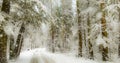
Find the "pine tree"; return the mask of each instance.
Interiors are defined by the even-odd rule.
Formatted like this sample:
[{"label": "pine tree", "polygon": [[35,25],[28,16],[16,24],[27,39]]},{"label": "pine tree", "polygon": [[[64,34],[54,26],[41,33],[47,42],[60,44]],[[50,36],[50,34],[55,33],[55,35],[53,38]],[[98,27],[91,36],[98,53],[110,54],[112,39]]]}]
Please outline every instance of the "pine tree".
[{"label": "pine tree", "polygon": [[54,54],[55,50],[55,27],[53,23],[51,26],[51,31],[50,29],[51,33],[51,42],[52,40],[51,44],[51,46],[52,44],[51,49]]},{"label": "pine tree", "polygon": [[[92,44],[90,40],[90,39],[89,37],[88,42],[89,54],[90,58],[89,56],[90,59],[95,59],[93,57],[93,53]],[[90,34],[90,29],[91,25],[90,16],[88,12],[88,14],[87,17],[88,15],[87,19],[88,31],[88,37]],[[88,0],[88,3],[87,7],[89,7],[90,1]]]},{"label": "pine tree", "polygon": [[10,59],[15,59],[20,55],[21,47],[22,49],[23,39],[24,39],[23,35],[25,31],[25,25],[26,24],[22,23],[21,28],[20,28],[18,36],[16,41],[16,45],[14,46],[14,50],[13,48],[11,55],[10,53]]},{"label": "pine tree", "polygon": [[[105,12],[103,9],[105,8],[105,2],[101,2],[100,4],[100,8],[102,12],[101,24],[102,32],[102,38],[107,38],[108,34],[106,30],[106,25]],[[107,61],[108,59],[108,47],[104,47],[102,43],[102,46],[101,44],[99,48],[102,53],[102,57],[103,61]],[[107,41],[106,42],[107,44]]]},{"label": "pine tree", "polygon": [[[3,24],[1,24],[0,29],[0,63],[7,63],[7,54],[6,56],[7,50],[6,52],[7,48],[7,36],[3,28]],[[9,14],[10,10],[10,0],[3,0],[1,12],[2,11],[6,13]],[[7,17],[6,20],[8,20]]]},{"label": "pine tree", "polygon": [[81,30],[81,22],[80,9],[80,4],[79,0],[77,0],[77,5],[76,3],[77,7],[77,15],[78,19],[77,17],[78,25],[78,31],[79,43],[78,41],[79,45],[78,43],[79,49],[78,47],[79,53],[78,51],[78,56],[82,57],[82,34],[80,28]]}]

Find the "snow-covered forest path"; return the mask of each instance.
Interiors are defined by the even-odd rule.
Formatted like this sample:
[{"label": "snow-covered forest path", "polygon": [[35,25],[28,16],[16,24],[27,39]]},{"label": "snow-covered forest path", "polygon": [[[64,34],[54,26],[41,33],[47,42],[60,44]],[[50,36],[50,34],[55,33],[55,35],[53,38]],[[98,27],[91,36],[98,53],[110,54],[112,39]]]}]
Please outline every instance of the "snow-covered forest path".
[{"label": "snow-covered forest path", "polygon": [[81,58],[77,58],[68,56],[61,54],[55,54],[47,52],[45,49],[35,49],[33,50],[25,51],[21,53],[19,58],[15,61],[11,61],[10,63],[98,63],[94,61]]},{"label": "snow-covered forest path", "polygon": [[1,8],[0,15],[0,63],[120,63],[120,11],[120,0],[0,0],[0,10]]},{"label": "snow-covered forest path", "polygon": [[[10,61],[10,63],[101,63],[101,62],[99,62],[87,59],[83,58],[78,58],[66,55],[62,54],[55,53],[51,53],[45,50],[47,49],[44,48],[38,48],[36,49],[22,52],[21,53],[19,57],[16,61]],[[112,62],[106,62],[109,63],[114,63]],[[116,61],[115,63],[120,63]],[[105,63],[103,61],[102,63]]]}]

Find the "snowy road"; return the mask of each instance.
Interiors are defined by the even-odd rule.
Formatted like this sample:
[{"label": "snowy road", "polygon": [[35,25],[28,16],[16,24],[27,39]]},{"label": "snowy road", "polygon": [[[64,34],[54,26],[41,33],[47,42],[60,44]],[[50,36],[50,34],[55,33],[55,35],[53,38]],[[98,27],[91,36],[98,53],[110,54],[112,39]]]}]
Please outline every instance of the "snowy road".
[{"label": "snowy road", "polygon": [[12,63],[99,63],[91,60],[90,60],[82,58],[77,58],[68,56],[61,54],[55,54],[47,52],[45,49],[35,49],[33,50],[25,51],[21,53],[19,58],[18,58],[16,62],[9,62]]}]

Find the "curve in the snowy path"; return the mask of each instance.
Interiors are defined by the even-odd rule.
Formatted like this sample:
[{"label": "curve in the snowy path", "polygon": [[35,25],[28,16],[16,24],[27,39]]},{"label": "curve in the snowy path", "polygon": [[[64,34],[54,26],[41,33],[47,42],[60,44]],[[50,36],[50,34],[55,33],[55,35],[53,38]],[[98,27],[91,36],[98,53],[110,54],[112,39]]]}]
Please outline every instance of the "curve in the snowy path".
[{"label": "curve in the snowy path", "polygon": [[68,56],[61,54],[55,54],[47,52],[45,49],[38,48],[40,49],[36,49],[22,52],[20,55],[20,56],[17,60],[17,61],[13,63],[98,63],[96,62],[91,60],[87,60],[83,58],[77,58]]}]

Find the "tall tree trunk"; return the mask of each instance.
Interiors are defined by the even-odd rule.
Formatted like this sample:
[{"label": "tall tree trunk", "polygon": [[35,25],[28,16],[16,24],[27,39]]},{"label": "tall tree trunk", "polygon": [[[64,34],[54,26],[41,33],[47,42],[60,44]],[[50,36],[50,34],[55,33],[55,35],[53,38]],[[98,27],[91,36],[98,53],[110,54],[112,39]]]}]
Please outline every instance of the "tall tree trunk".
[{"label": "tall tree trunk", "polygon": [[54,54],[55,50],[55,26],[53,25],[51,25],[51,37],[52,35],[51,39],[52,43],[51,46],[52,44],[51,49]]},{"label": "tall tree trunk", "polygon": [[25,31],[25,24],[23,22],[19,31],[19,33],[17,38],[16,43],[13,50],[12,51],[11,56],[10,54],[11,58],[9,59],[16,59],[20,54],[21,49],[23,41],[23,37],[24,39],[23,34]]},{"label": "tall tree trunk", "polygon": [[0,26],[0,63],[7,63],[7,55],[6,57],[7,50],[6,52],[7,48],[7,36],[4,31],[2,26]]},{"label": "tall tree trunk", "polygon": [[[4,31],[3,26],[2,24],[0,27],[0,63],[7,63],[7,54],[6,56],[7,50],[6,52],[7,48],[7,36]],[[3,0],[1,12],[2,11],[6,13],[9,14],[10,10],[10,0]]]},{"label": "tall tree trunk", "polygon": [[[120,43],[119,41],[118,50],[118,57],[120,57]],[[119,14],[119,23],[120,21],[120,8],[118,8]],[[119,38],[118,38],[120,42],[120,29],[119,31]],[[120,0],[119,1],[120,3]]]},{"label": "tall tree trunk", "polygon": [[[93,55],[93,51],[92,47],[93,47],[91,42],[89,37],[88,42],[89,54],[89,58],[92,59],[94,59]],[[88,21],[87,19],[88,23],[87,21],[88,29],[88,37],[90,34],[90,28],[91,24],[90,26],[90,21],[89,12],[88,15]]]},{"label": "tall tree trunk", "polygon": [[82,34],[80,28],[81,30],[81,20],[80,11],[79,7],[80,8],[79,0],[75,1],[77,2],[77,12],[78,16],[77,14],[78,18],[77,17],[78,21],[78,31],[79,43],[78,41],[79,45],[77,46],[79,46],[78,51],[78,56],[82,57]]},{"label": "tall tree trunk", "polygon": [[[14,47],[15,45],[14,45],[14,37],[13,36],[9,36],[9,42],[11,43],[8,45],[8,46],[10,50],[9,50],[9,59],[11,59],[13,56],[12,56],[15,47]],[[11,45],[9,46],[9,45]]]},{"label": "tall tree trunk", "polygon": [[2,7],[2,9],[1,10],[6,13],[9,14],[10,10],[10,0],[3,0]]},{"label": "tall tree trunk", "polygon": [[[105,15],[105,11],[103,11],[104,7],[105,9],[105,4],[106,3],[102,2],[100,4],[101,11],[102,10],[102,15],[101,22],[102,28],[101,26],[102,30],[102,36],[103,38],[107,38],[108,34],[106,30],[106,22]],[[102,57],[103,61],[107,61],[108,59],[108,47],[104,47],[102,44],[99,48],[100,48],[102,53]],[[106,42],[107,44],[107,41]]]},{"label": "tall tree trunk", "polygon": [[[91,42],[89,37],[88,42],[89,54],[89,58],[92,59],[94,59],[93,55],[93,51],[92,47],[93,47]],[[88,13],[87,17],[88,16],[87,21],[87,25],[88,27],[87,26],[88,30],[88,37],[90,34],[90,26],[91,28],[90,18],[89,11]],[[91,6],[90,5],[90,2],[91,1],[87,0],[88,2],[87,7]]]}]

